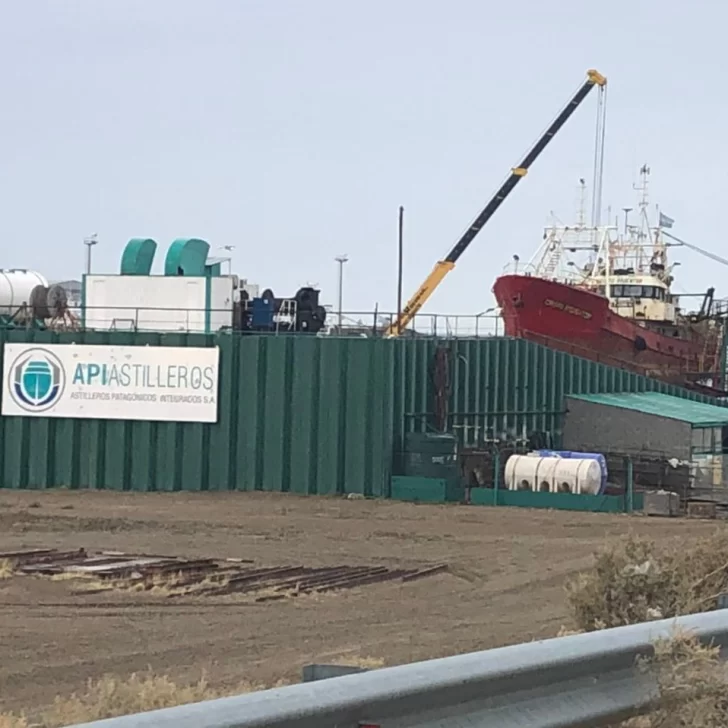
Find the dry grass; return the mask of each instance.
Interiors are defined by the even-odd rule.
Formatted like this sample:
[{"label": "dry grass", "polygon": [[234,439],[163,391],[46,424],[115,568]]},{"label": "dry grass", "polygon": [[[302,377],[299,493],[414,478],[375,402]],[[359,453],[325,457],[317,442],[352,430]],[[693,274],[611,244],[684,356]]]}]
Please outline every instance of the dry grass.
[{"label": "dry grass", "polygon": [[26,716],[13,714],[0,714],[0,728],[54,728],[169,707],[252,691],[263,687],[245,683],[228,690],[219,690],[211,688],[203,677],[196,683],[184,686],[177,685],[168,677],[150,673],[143,675],[133,675],[127,680],[120,680],[112,676],[107,676],[95,681],[89,681],[84,692],[66,697],[57,697],[51,707],[29,720]]},{"label": "dry grass", "polygon": [[[728,592],[728,535],[717,532],[688,546],[682,543],[665,546],[646,540],[632,538],[599,554],[592,569],[581,574],[567,585],[567,593],[577,630],[562,630],[561,634],[596,630],[715,609],[718,595]],[[702,645],[691,635],[677,634],[674,638],[656,645],[654,658],[642,666],[653,671],[658,681],[660,698],[653,712],[622,724],[623,728],[725,728],[728,724],[728,667],[719,658],[718,649]]]},{"label": "dry grass", "polygon": [[[137,577],[110,579],[101,579],[94,575],[83,572],[68,571],[51,576],[52,581],[74,582],[73,586],[77,592],[96,593],[111,591],[144,592],[152,596],[163,597],[192,596],[201,595],[228,586],[230,582],[230,573],[212,573],[196,581],[191,581],[189,575],[182,573],[170,573],[154,574],[150,577]],[[252,602],[286,599],[301,596],[316,600],[337,597],[331,592],[313,592],[300,593],[298,583],[284,589],[277,585],[268,587],[261,586],[244,593],[235,593],[236,598],[241,601]]]},{"label": "dry grass", "polygon": [[0,714],[0,728],[29,728],[30,725],[24,717],[11,714]]},{"label": "dry grass", "polygon": [[647,540],[631,538],[623,545],[617,546],[599,554],[592,570],[581,574],[567,585],[568,598],[577,628],[589,631],[709,610],[715,608],[718,595],[728,591],[728,534],[716,531],[713,535],[699,540],[686,547],[682,542],[667,546]]},{"label": "dry grass", "polygon": [[102,579],[79,572],[64,572],[50,578],[59,581],[74,581],[78,591],[87,592],[119,591],[146,592],[152,595],[166,597],[188,595],[192,595],[211,588],[220,588],[226,586],[230,580],[224,575],[217,576],[213,574],[199,581],[189,582],[183,573],[156,574],[149,578],[109,579]]},{"label": "dry grass", "polygon": [[336,665],[357,667],[363,669],[370,670],[382,668],[385,664],[384,660],[379,658],[358,656],[353,656],[349,657],[343,656],[342,657],[336,658],[330,661],[330,664]]},{"label": "dry grass", "polygon": [[[9,559],[2,559],[0,562],[0,580],[11,578],[15,573],[15,569],[16,563]],[[0,728],[4,728],[1,723],[0,724]]]},{"label": "dry grass", "polygon": [[693,636],[678,633],[672,640],[658,643],[655,649],[655,658],[645,665],[654,670],[658,681],[660,698],[656,708],[648,715],[634,718],[622,724],[622,728],[725,728],[728,724],[728,665],[719,659],[719,648],[701,645]]}]

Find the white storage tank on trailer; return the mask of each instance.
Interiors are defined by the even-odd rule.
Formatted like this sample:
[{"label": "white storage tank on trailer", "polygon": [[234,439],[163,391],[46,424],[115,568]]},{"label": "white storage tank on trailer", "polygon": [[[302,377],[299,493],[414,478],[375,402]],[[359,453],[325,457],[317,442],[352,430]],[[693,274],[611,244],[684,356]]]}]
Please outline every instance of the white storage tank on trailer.
[{"label": "white storage tank on trailer", "polygon": [[505,464],[505,484],[509,490],[526,490],[546,492],[565,492],[597,495],[601,491],[602,472],[598,461],[592,458],[580,458],[541,457],[532,455],[512,455]]},{"label": "white storage tank on trailer", "polygon": [[0,314],[13,315],[24,305],[29,304],[31,293],[36,286],[48,287],[48,280],[38,272],[25,269],[0,269]]}]

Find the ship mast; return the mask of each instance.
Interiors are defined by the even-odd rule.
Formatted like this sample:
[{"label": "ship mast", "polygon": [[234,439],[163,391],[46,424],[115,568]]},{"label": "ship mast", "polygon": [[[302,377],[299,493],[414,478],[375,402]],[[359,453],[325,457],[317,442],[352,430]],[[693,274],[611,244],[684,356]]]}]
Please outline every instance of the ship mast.
[{"label": "ship mast", "polygon": [[586,225],[586,211],[587,189],[585,179],[580,178],[579,183],[580,198],[577,213],[577,229],[583,229]]},{"label": "ship mast", "polygon": [[632,185],[636,191],[641,192],[641,197],[639,202],[640,216],[640,222],[636,230],[637,245],[636,246],[636,256],[637,270],[642,270],[644,265],[644,246],[646,241],[650,239],[650,228],[647,210],[649,203],[649,181],[650,169],[646,163],[640,169],[640,177],[641,181],[639,185]]}]

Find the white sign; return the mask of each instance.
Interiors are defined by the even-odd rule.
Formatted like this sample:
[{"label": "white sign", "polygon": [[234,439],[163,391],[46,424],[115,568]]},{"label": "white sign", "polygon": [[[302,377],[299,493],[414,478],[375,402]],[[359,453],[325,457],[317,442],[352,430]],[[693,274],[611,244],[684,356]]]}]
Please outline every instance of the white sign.
[{"label": "white sign", "polygon": [[219,348],[79,345],[4,344],[2,400],[2,415],[46,417],[200,422],[217,422]]}]

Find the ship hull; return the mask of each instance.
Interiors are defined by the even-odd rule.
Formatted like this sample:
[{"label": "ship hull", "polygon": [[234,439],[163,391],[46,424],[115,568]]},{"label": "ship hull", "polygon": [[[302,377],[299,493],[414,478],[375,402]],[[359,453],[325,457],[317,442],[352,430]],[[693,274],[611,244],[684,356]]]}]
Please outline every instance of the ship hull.
[{"label": "ship hull", "polygon": [[582,357],[625,368],[675,383],[690,385],[699,369],[705,344],[699,338],[670,335],[642,326],[638,322],[613,313],[606,298],[590,291],[543,278],[519,275],[504,275],[496,280],[493,291],[502,313],[506,335],[526,339]]}]

